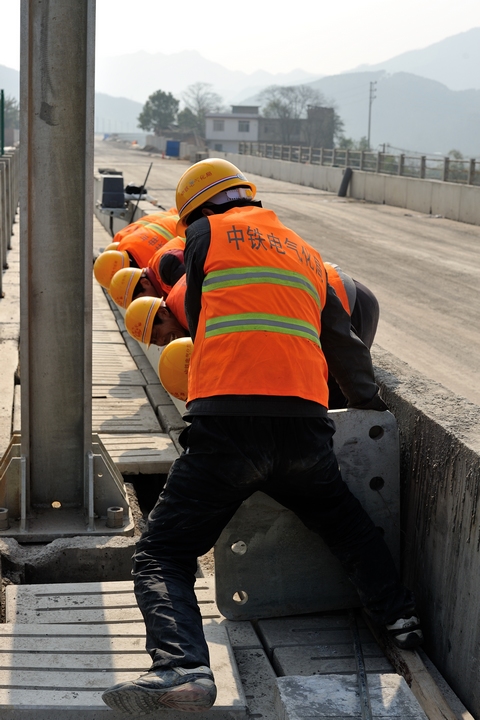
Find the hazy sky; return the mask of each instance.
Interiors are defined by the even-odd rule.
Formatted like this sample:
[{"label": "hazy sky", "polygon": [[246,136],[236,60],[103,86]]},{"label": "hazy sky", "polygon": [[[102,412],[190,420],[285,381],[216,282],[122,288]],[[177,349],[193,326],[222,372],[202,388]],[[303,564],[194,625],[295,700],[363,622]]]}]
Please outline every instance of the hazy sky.
[{"label": "hazy sky", "polygon": [[[260,0],[256,2],[221,2],[217,0],[184,0],[178,3],[159,0],[97,0],[97,56],[107,57],[144,50],[151,53],[160,52],[168,54],[190,49],[198,50],[204,57],[232,70],[242,70],[248,73],[261,69],[273,72],[285,72],[298,68],[318,74],[334,74],[354,68],[361,64],[374,64],[413,49],[423,48],[447,37],[480,26],[480,0],[300,0],[290,3],[285,0]],[[2,25],[8,21],[8,30],[2,29],[0,37],[0,64],[19,70],[19,28],[20,0],[0,0],[0,14]]]}]

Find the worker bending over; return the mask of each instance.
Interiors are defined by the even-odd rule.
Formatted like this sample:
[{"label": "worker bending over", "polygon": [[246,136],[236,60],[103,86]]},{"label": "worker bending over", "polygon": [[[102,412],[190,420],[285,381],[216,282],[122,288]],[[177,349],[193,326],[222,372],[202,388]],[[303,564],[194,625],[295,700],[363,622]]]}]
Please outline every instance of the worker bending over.
[{"label": "worker bending over", "polygon": [[412,593],[401,584],[393,559],[378,529],[344,483],[332,448],[333,422],[328,416],[327,362],[351,408],[386,410],[375,383],[369,350],[351,330],[350,318],[329,283],[320,254],[255,199],[256,187],[234,165],[223,159],[208,159],[191,166],[178,182],[176,200],[181,226],[186,226],[186,310],[190,333],[194,343],[188,378],[187,427],[180,436],[184,452],[172,465],[167,481],[135,551],[133,573],[136,598],[146,623],[146,647],[152,659],[151,670],[136,680],[121,683],[105,691],[102,699],[112,708],[138,718],[164,706],[176,710],[199,711],[211,708],[216,698],[216,688],[194,589],[197,558],[209,551],[242,502],[260,489],[297,514],[307,527],[319,534],[343,565],[372,621],[387,628],[396,644],[414,648],[422,639]]}]

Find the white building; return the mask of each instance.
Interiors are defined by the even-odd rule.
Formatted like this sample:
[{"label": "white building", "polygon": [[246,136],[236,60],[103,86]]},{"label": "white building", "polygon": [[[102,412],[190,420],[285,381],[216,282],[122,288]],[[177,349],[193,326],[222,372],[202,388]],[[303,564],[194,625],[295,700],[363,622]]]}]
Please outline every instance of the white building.
[{"label": "white building", "polygon": [[259,137],[259,123],[261,119],[258,112],[259,108],[256,106],[232,106],[232,113],[214,113],[206,115],[206,143],[207,147],[219,152],[231,152],[238,153],[238,142],[257,142]]}]

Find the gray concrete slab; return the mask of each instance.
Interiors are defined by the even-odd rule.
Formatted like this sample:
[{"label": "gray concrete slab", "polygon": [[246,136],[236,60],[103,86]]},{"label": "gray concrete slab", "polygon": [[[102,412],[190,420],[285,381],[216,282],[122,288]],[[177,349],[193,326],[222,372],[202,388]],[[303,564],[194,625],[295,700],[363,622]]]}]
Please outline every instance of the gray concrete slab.
[{"label": "gray concrete slab", "polygon": [[[144,649],[145,633],[143,623],[118,623],[113,627],[107,624],[81,625],[39,624],[30,625],[18,623],[0,626],[0,656],[2,663],[0,674],[0,714],[3,720],[51,720],[68,717],[67,712],[76,720],[97,720],[102,717],[116,719],[118,715],[105,706],[101,699],[102,692],[113,684],[135,678],[148,670],[151,661]],[[211,664],[218,686],[216,705],[207,713],[196,713],[197,720],[243,720],[246,716],[246,701],[226,631],[222,626],[207,621],[203,626],[211,657]],[[164,720],[180,720],[185,714],[166,709],[157,714]]]},{"label": "gray concrete slab", "polygon": [[174,443],[168,434],[158,433],[154,433],[125,435],[127,434],[107,434],[101,433],[100,437],[110,456],[122,475],[154,474],[158,473],[166,474],[179,454]]},{"label": "gray concrete slab", "polygon": [[264,651],[260,649],[245,649],[234,647],[233,649],[239,674],[245,691],[247,704],[250,718],[256,718],[263,720],[279,720],[274,705],[276,690],[276,676]]},{"label": "gray concrete slab", "polygon": [[[111,624],[143,621],[135,599],[132,580],[127,581],[111,582],[46,583],[30,585],[9,585],[6,589],[6,623],[26,623],[91,624]],[[216,605],[213,579],[197,578],[195,585],[195,592],[203,620],[224,621]]]},{"label": "gray concrete slab", "polygon": [[[278,676],[304,675],[302,676],[332,674],[356,673],[356,663],[352,642],[350,643],[277,648],[273,651],[272,664]],[[364,656],[366,673],[372,673],[394,672],[393,668],[380,649],[376,644],[362,642],[362,649]]]},{"label": "gray concrete slab", "polygon": [[119,345],[123,346],[125,344],[122,334],[117,331],[119,330],[99,330],[101,331],[94,330],[92,334],[92,339],[93,345],[98,344],[102,344],[104,343],[117,346]]},{"label": "gray concrete slab", "polygon": [[143,398],[104,398],[94,397],[92,404],[92,428],[94,432],[112,434],[159,433],[161,429],[158,419],[145,394]]},{"label": "gray concrete slab", "polygon": [[[349,720],[362,717],[356,675],[327,675],[323,676],[297,677],[277,678],[277,694],[275,700],[275,705],[278,720],[313,720],[313,718],[325,718],[329,720]],[[369,675],[368,682],[373,720],[428,720],[403,678],[399,675],[383,673]]]},{"label": "gray concrete slab", "polygon": [[[315,615],[304,615],[281,618],[262,619],[258,621],[258,632],[267,650],[271,653],[278,647],[332,645],[340,644],[347,645],[353,642],[347,614],[323,615],[317,614]],[[364,624],[359,624],[359,633],[362,643],[374,643],[374,637]]]}]

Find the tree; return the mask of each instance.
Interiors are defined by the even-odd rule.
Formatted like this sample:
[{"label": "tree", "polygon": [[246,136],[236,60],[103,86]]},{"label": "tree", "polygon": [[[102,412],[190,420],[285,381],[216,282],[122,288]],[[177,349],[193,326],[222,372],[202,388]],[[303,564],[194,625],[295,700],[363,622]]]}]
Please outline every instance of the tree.
[{"label": "tree", "polygon": [[[323,94],[319,90],[307,85],[285,86],[272,85],[266,88],[257,96],[262,105],[262,112],[265,117],[278,118],[280,122],[281,143],[288,145],[301,140],[312,146],[318,146],[325,143],[324,138],[330,138],[329,145],[335,136],[341,135],[343,128],[343,122],[336,111],[333,103],[328,103]],[[303,124],[299,121],[307,119]]]},{"label": "tree", "polygon": [[155,135],[161,135],[175,120],[178,112],[179,102],[170,92],[166,94],[163,90],[158,90],[148,97],[138,118],[138,126],[142,129],[148,131],[153,131]]},{"label": "tree", "polygon": [[199,137],[205,139],[205,118],[207,114],[214,112],[220,112],[223,108],[223,100],[220,95],[211,90],[212,85],[207,83],[198,82],[189,86],[181,96],[186,108],[179,113],[179,126],[182,125],[184,129],[193,131]]},{"label": "tree", "polygon": [[4,109],[5,113],[4,117],[5,123],[5,128],[12,128],[19,129],[19,104],[17,100],[13,97],[9,96],[4,96]]}]

